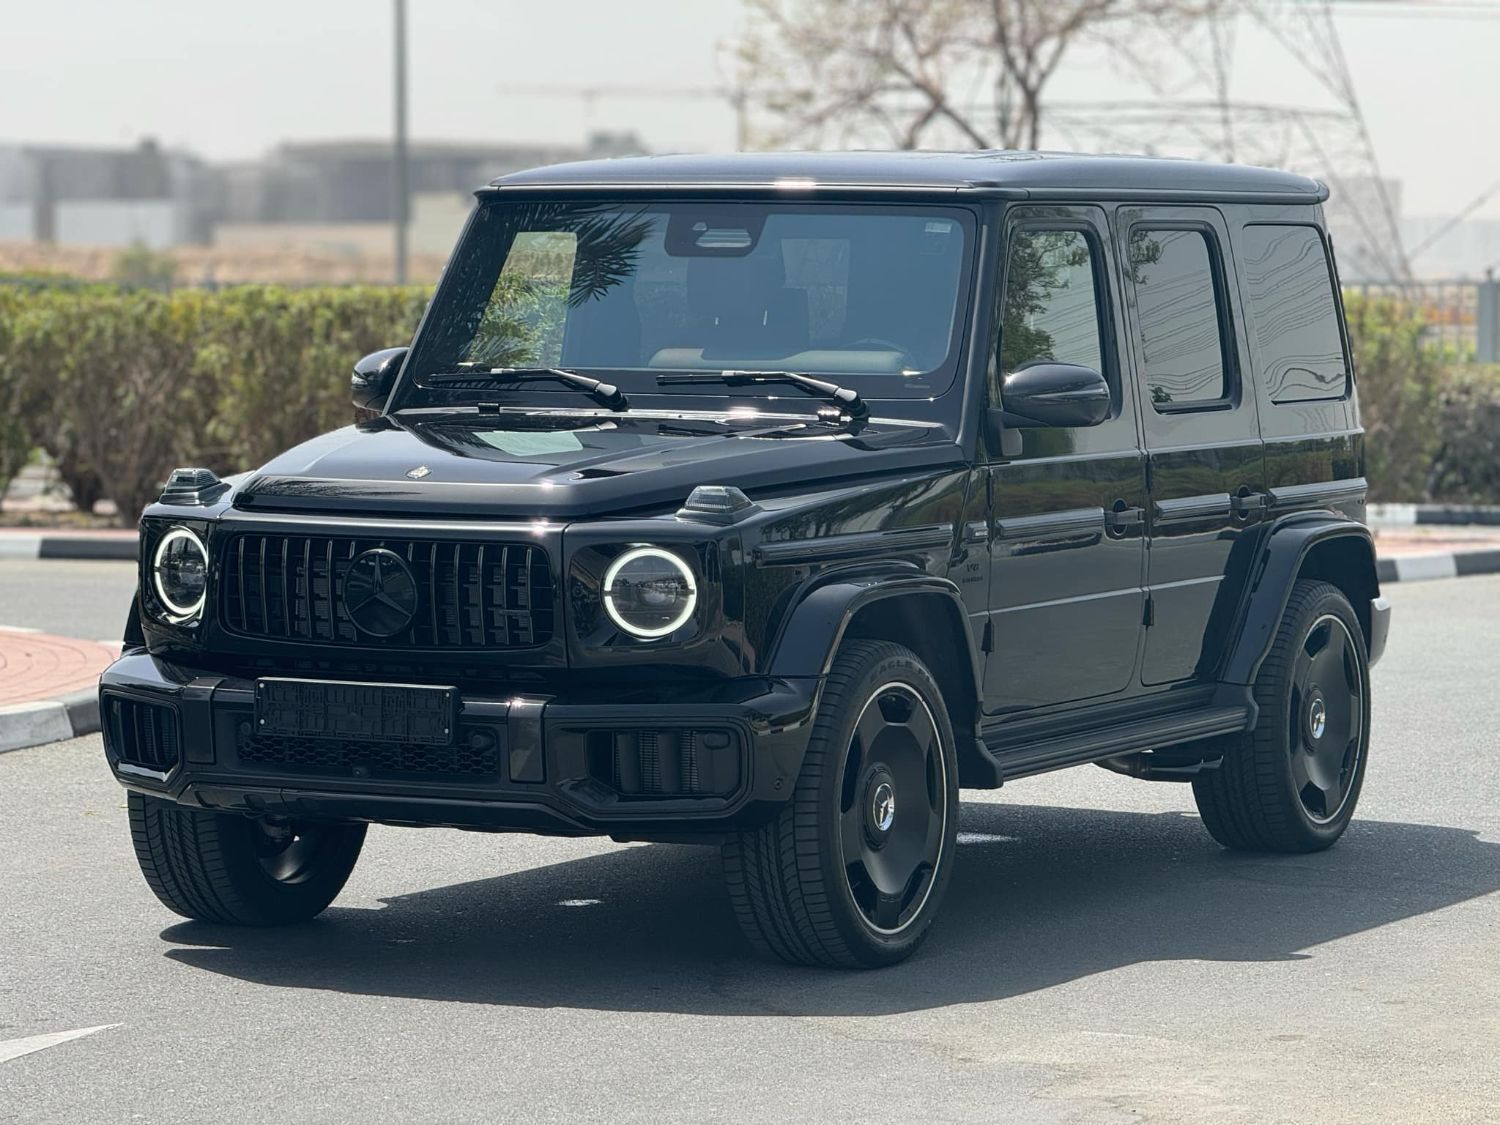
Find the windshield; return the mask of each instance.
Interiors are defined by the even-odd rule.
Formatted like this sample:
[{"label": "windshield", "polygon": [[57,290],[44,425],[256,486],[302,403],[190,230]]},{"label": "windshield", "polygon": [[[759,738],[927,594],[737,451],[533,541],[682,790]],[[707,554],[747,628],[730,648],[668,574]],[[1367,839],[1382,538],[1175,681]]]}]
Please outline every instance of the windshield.
[{"label": "windshield", "polygon": [[[932,396],[953,383],[972,237],[973,217],[962,208],[685,202],[538,203],[496,201],[481,207],[456,253],[407,369],[414,378],[479,367],[562,368],[605,374],[623,387],[655,393],[717,393],[704,387],[658,386],[656,377],[667,372],[780,371],[829,376],[875,398]],[[503,392],[533,394],[546,388],[529,383]],[[478,393],[444,388],[442,397]]]}]

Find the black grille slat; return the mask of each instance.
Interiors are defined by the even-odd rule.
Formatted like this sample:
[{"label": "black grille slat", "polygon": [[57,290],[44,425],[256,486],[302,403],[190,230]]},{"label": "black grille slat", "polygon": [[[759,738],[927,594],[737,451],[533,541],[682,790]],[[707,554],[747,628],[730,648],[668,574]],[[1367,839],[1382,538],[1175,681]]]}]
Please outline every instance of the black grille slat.
[{"label": "black grille slat", "polygon": [[245,561],[245,539],[241,539],[238,546],[239,597],[238,601],[241,621],[246,629],[250,629],[248,618],[246,596]]},{"label": "black grille slat", "polygon": [[[218,597],[225,629],[248,637],[305,640],[314,644],[467,651],[530,648],[551,642],[556,628],[556,590],[546,551],[524,543],[485,543],[380,537],[314,536],[247,533],[235,536],[223,551],[223,588]],[[374,546],[393,551],[410,565],[418,594],[417,612],[410,627],[388,639],[360,633],[342,606],[342,584],[355,557]]]},{"label": "black grille slat", "polygon": [[292,615],[289,593],[289,581],[288,577],[290,540],[283,538],[281,556],[281,607],[283,623],[283,635],[290,637]]}]

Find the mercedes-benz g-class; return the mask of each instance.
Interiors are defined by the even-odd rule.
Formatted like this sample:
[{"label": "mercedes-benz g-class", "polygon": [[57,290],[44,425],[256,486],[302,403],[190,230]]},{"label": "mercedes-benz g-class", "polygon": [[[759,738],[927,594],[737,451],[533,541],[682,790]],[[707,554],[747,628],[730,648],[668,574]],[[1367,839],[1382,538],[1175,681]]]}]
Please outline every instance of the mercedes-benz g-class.
[{"label": "mercedes-benz g-class", "polygon": [[1367,763],[1370,676],[1389,627],[1368,532],[1354,374],[1317,182],[1275,171],[1153,159],[982,152],[643,158],[559,166],[507,176],[484,189],[413,342],[360,360],[352,380],[360,420],[236,477],[179,469],[141,521],[141,581],[122,656],[100,685],[107,759],[128,793],[133,842],[149,885],[169,908],[195,919],[262,925],[311,918],[340,892],[371,822],[718,845],[735,911],[754,944],[794,962],[863,967],[899,961],[928,931],[957,860],[958,791],[1088,762],[1137,779],[1189,782],[1206,829],[1227,848],[1297,852],[1329,847],[1350,822]]}]

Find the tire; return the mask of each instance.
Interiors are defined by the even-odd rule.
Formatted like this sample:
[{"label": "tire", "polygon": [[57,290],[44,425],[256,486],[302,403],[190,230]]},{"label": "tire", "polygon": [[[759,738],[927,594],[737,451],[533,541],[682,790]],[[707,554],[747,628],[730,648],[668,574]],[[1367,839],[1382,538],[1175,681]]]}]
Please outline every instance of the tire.
[{"label": "tire", "polygon": [[129,791],[128,810],[132,839],[138,863],[149,887],[167,908],[187,918],[224,924],[267,926],[306,921],[323,911],[339,893],[353,869],[367,832],[364,824],[293,824],[280,829],[250,817],[189,808]]},{"label": "tire", "polygon": [[1260,852],[1305,853],[1329,848],[1344,833],[1357,805],[1366,767],[1370,721],[1369,667],[1363,634],[1349,601],[1337,587],[1323,581],[1299,580],[1294,587],[1273,645],[1258,674],[1253,688],[1260,715],[1255,729],[1231,739],[1220,767],[1194,779],[1193,793],[1204,824],[1213,838],[1226,848]]},{"label": "tire", "polygon": [[855,640],[841,646],[824,688],[800,775],[789,802],[769,825],[737,834],[723,849],[726,879],[734,911],[753,946],[792,963],[850,969],[886,966],[907,958],[923,940],[946,892],[956,848],[958,793],[954,737],[940,689],[920,659],[908,649],[890,642]]}]

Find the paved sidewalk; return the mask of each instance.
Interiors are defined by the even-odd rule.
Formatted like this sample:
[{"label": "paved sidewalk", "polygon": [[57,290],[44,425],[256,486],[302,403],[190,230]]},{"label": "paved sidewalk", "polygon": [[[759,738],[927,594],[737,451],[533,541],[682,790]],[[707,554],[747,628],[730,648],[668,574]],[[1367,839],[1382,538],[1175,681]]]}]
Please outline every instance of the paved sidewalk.
[{"label": "paved sidewalk", "polygon": [[0,752],[99,730],[96,690],[100,673],[115,657],[120,646],[96,641],[76,640],[13,627],[0,627]]}]

